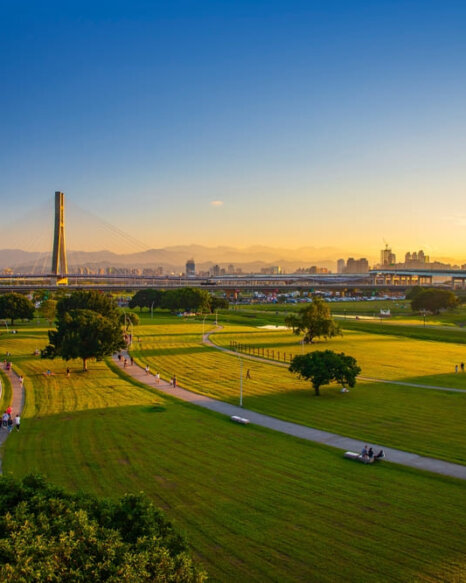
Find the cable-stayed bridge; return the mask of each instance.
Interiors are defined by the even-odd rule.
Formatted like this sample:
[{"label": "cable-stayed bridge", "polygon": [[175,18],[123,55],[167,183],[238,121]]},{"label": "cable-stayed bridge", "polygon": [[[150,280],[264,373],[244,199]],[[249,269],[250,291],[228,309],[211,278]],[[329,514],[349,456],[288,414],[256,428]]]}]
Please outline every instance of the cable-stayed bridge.
[{"label": "cable-stayed bridge", "polygon": [[[34,262],[25,269],[12,269],[0,274],[0,291],[14,290],[53,289],[64,286],[73,289],[83,289],[132,290],[146,287],[167,289],[188,286],[221,291],[233,296],[242,291],[261,291],[265,292],[306,291],[317,289],[349,290],[356,289],[377,289],[402,290],[415,285],[432,285],[439,282],[455,287],[466,287],[466,271],[449,269],[441,270],[396,269],[372,270],[367,274],[313,274],[303,273],[287,275],[240,274],[203,277],[198,276],[141,274],[130,268],[124,269],[125,273],[111,272],[104,273],[101,268],[92,273],[77,267],[80,263],[80,253],[75,251],[71,253],[72,260],[67,256],[65,218],[65,199],[63,193],[56,191],[54,201],[54,216],[53,237],[49,236],[52,229],[47,228],[47,235],[53,243],[51,252],[36,253]],[[100,230],[120,248],[141,253],[148,251],[146,246],[117,228],[74,205],[75,212],[82,213],[78,221],[90,234]],[[42,223],[47,226],[51,217],[41,217]],[[37,249],[38,241],[34,239],[30,248]],[[22,234],[28,233],[23,224],[20,230]]]}]

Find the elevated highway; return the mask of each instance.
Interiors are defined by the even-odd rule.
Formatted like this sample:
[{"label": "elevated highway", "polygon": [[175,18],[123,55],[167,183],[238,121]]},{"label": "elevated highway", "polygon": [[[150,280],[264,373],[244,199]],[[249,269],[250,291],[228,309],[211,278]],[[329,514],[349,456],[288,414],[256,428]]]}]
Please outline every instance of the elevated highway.
[{"label": "elevated highway", "polygon": [[374,289],[403,290],[415,285],[434,285],[434,277],[441,280],[439,284],[450,278],[450,285],[465,287],[466,271],[450,270],[388,270],[373,270],[366,274],[311,274],[265,275],[260,274],[230,275],[212,277],[186,276],[162,276],[102,274],[97,275],[71,274],[66,275],[67,286],[60,285],[61,278],[55,274],[28,274],[0,275],[0,291],[28,291],[36,289],[56,289],[65,287],[71,289],[96,289],[121,291],[122,290],[135,290],[143,288],[170,289],[189,286],[202,288],[211,291],[224,291],[230,295],[246,291],[279,292],[294,291],[309,291],[313,289],[335,290],[354,289]]}]

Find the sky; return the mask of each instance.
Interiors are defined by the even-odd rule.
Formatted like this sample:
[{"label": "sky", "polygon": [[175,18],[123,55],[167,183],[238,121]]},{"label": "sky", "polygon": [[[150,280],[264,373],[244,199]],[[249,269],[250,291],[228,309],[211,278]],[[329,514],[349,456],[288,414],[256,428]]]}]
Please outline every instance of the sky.
[{"label": "sky", "polygon": [[[69,202],[104,219],[148,247],[188,244],[215,246],[335,247],[365,256],[377,256],[385,241],[400,255],[421,248],[434,257],[450,257],[466,262],[466,5],[463,1],[358,0],[154,1],[46,1],[0,0],[0,248],[8,248],[11,224],[20,234],[23,217],[42,217],[56,190],[64,191]],[[88,251],[102,246],[90,229],[79,231],[69,215],[68,231],[75,231],[74,244]]]}]

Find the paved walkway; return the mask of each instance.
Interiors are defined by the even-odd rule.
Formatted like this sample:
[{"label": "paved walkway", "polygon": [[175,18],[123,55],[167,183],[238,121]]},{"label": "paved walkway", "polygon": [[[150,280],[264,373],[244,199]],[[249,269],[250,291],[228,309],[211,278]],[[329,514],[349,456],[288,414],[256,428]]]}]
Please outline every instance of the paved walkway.
[{"label": "paved walkway", "polygon": [[[243,353],[239,353],[233,350],[214,344],[209,337],[215,331],[209,331],[203,335],[203,343],[211,347],[226,353],[237,356],[239,354],[244,358],[282,367],[289,368],[289,363],[284,363],[258,356]],[[360,376],[358,376],[358,379],[369,382],[373,382],[389,384],[393,385],[406,386],[417,388],[450,392],[466,393],[466,389],[443,387],[432,385],[418,384],[401,381],[397,381]]]},{"label": "paved walkway", "polygon": [[[182,400],[231,417],[235,415],[247,418],[251,423],[307,440],[324,444],[344,450],[350,450],[359,452],[363,444],[362,440],[357,440],[278,419],[242,408],[186,390],[180,387],[173,388],[171,384],[162,380],[156,385],[154,374],[146,374],[144,369],[135,364],[125,368],[115,354],[113,358],[116,364],[129,375],[141,382]],[[384,449],[388,461],[415,468],[466,480],[466,466],[461,465],[421,456],[416,454],[386,447],[379,444],[370,444],[375,450]],[[122,353],[127,357],[129,363],[129,355]]]},{"label": "paved walkway", "polygon": [[[15,417],[18,412],[21,415],[23,409],[25,398],[25,393],[23,385],[19,382],[19,376],[12,370],[8,371],[4,370],[10,381],[12,389],[12,398],[10,404],[13,410],[12,417]],[[9,435],[8,431],[4,429],[0,429],[0,475],[2,472],[3,444],[4,444]]]}]

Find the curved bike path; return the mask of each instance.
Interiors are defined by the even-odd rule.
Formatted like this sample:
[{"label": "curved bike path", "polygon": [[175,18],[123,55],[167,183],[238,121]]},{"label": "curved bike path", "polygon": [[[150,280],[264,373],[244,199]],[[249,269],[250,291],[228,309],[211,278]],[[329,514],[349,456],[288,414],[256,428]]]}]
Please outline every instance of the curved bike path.
[{"label": "curved bike path", "polygon": [[[9,371],[3,370],[10,382],[12,389],[12,395],[10,405],[13,411],[12,416],[17,414],[21,415],[24,405],[25,397],[24,382],[22,385],[19,380],[19,375],[11,368]],[[9,435],[8,430],[1,428],[0,431],[0,474],[2,474],[3,446]],[[12,430],[16,432],[16,429]]]},{"label": "curved bike path", "polygon": [[[230,417],[234,415],[247,418],[251,423],[303,439],[323,444],[347,451],[349,450],[359,452],[365,442],[290,422],[285,421],[223,402],[179,387],[174,387],[166,381],[162,380],[157,384],[154,375],[146,373],[145,369],[136,364],[125,367],[123,361],[119,361],[115,354],[113,360],[125,373],[142,383],[179,399]],[[371,444],[375,450],[384,449],[387,461],[415,468],[461,479],[466,481],[466,466],[422,456],[417,454],[387,447],[377,444]],[[127,353],[121,353],[128,357]]]}]

